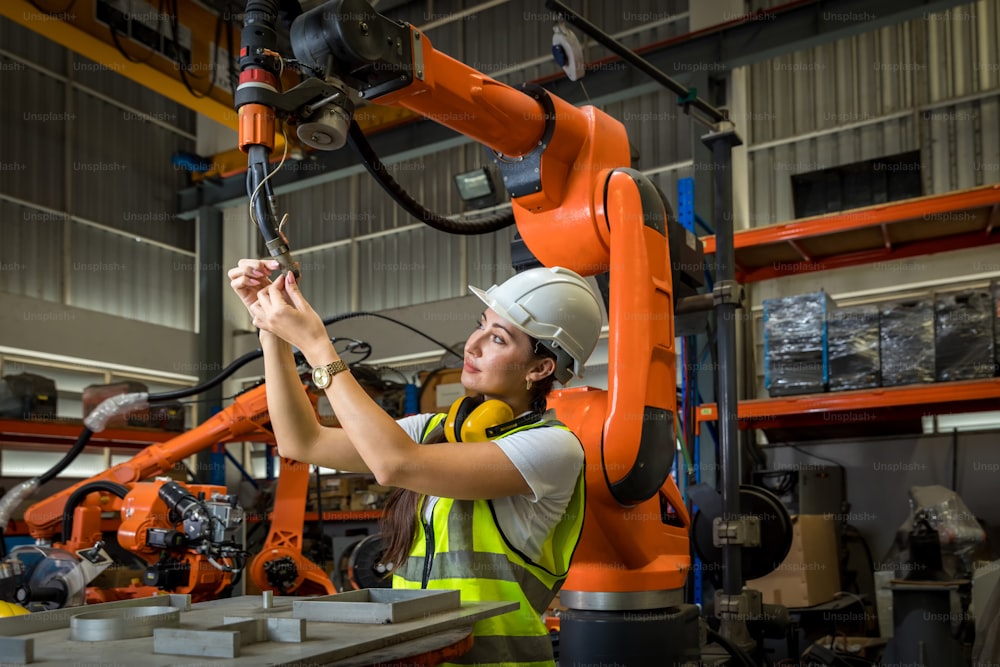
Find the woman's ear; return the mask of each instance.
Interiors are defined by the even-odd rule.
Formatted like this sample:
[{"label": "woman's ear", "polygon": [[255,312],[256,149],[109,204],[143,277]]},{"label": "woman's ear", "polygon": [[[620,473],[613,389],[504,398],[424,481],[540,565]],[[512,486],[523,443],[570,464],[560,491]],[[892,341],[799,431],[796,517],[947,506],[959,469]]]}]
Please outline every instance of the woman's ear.
[{"label": "woman's ear", "polygon": [[549,357],[541,357],[531,368],[525,377],[533,382],[537,382],[556,372],[556,361]]}]

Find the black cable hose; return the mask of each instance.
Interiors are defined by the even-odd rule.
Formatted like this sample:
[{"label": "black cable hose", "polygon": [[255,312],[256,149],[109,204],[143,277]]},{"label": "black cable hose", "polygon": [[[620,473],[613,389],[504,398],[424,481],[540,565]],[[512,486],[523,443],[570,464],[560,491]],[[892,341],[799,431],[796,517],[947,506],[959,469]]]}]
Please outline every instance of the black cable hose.
[{"label": "black cable hose", "polygon": [[323,324],[327,326],[343,320],[359,317],[372,317],[386,320],[405,328],[428,340],[458,358],[463,359],[463,356],[442,342],[433,338],[417,329],[399,320],[378,313],[362,311],[358,311],[334,316],[323,319]]},{"label": "black cable hose", "polygon": [[129,488],[109,480],[97,480],[83,485],[78,488],[70,495],[65,504],[62,525],[62,542],[68,542],[72,534],[73,513],[76,507],[86,496],[95,491],[105,490],[122,499],[129,493]]},{"label": "black cable hose", "polygon": [[38,487],[53,479],[70,465],[77,456],[81,453],[88,443],[94,432],[85,426],[73,446],[69,449],[60,461],[38,478]]},{"label": "black cable hose", "polygon": [[747,667],[757,667],[751,657],[742,649],[725,638],[717,632],[706,626],[707,636],[708,640],[718,644],[731,656]]},{"label": "black cable hose", "polygon": [[487,217],[479,220],[459,222],[445,218],[425,208],[408,194],[391,175],[375,153],[358,124],[352,119],[348,136],[349,143],[362,160],[365,167],[392,199],[413,216],[434,229],[445,233],[463,235],[476,235],[494,232],[514,224],[514,216],[512,211]]},{"label": "black cable hose", "polygon": [[155,402],[170,401],[186,397],[203,392],[220,384],[231,376],[240,368],[251,361],[263,357],[263,352],[260,348],[247,353],[235,360],[214,377],[202,384],[191,387],[168,392],[163,392],[156,394],[149,394],[148,399],[150,403]]}]

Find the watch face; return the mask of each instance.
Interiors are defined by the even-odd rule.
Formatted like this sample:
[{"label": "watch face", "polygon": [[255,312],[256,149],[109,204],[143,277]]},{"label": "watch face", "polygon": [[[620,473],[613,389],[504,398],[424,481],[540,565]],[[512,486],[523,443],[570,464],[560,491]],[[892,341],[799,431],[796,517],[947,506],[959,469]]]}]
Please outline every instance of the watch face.
[{"label": "watch face", "polygon": [[313,380],[315,385],[319,388],[325,388],[329,382],[330,378],[329,372],[328,372],[326,367],[318,367],[313,370]]}]

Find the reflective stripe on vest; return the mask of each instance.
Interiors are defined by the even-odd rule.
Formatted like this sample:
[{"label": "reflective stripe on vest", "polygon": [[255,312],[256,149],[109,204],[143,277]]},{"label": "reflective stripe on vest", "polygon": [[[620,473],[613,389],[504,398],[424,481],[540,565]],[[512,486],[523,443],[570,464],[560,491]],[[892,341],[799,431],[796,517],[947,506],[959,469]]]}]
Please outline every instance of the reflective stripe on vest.
[{"label": "reflective stripe on vest", "polygon": [[[511,544],[501,529],[491,500],[457,500],[441,497],[435,503],[430,524],[425,520],[423,507],[418,508],[419,518],[413,546],[407,561],[393,576],[393,588],[458,589],[463,601],[519,601],[521,610],[482,620],[473,625],[474,641],[472,650],[457,659],[454,664],[537,667],[554,665],[550,637],[541,617],[564,581],[582,529],[585,500],[584,472],[582,467],[574,493],[560,520],[549,533],[538,557],[533,561]],[[568,428],[556,420],[546,420],[515,429],[501,437],[524,430],[542,427]],[[422,434],[424,440],[447,415],[440,414],[430,419]]]}]

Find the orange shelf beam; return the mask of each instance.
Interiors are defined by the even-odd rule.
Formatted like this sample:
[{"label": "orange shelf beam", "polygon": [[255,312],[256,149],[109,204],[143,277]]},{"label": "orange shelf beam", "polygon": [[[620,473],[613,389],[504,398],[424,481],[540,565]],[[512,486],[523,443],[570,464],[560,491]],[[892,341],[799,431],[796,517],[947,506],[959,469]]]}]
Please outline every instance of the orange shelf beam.
[{"label": "orange shelf beam", "polygon": [[[737,410],[740,429],[791,426],[857,424],[879,420],[884,416],[891,418],[992,410],[1000,410],[1000,378],[845,391],[775,398],[739,401]],[[700,423],[719,419],[716,404],[704,404],[697,407],[696,429],[700,430]]]},{"label": "orange shelf beam", "polygon": [[[788,275],[832,269],[1000,243],[1000,234],[995,234],[1000,206],[1000,185],[995,184],[976,188],[910,199],[735,232],[734,241],[739,281],[747,283]],[[846,252],[821,257],[803,247],[803,243],[810,240],[815,243],[825,237],[842,239],[849,233],[876,230],[879,242]],[[893,230],[920,224],[924,231],[919,239],[905,233],[894,239]],[[715,254],[716,236],[702,237],[705,254]],[[781,259],[761,265],[761,256],[771,249]],[[742,250],[758,252],[756,267]]]},{"label": "orange shelf beam", "polygon": [[[56,445],[69,447],[77,440],[83,428],[82,420],[57,418],[32,420],[0,419],[0,444],[35,445]],[[168,431],[138,427],[110,428],[92,435],[87,446],[112,447],[134,449],[141,449],[153,443],[163,443],[183,434],[180,432]],[[273,443],[273,437],[269,434],[245,434],[240,436],[240,442],[260,442]]]},{"label": "orange shelf beam", "polygon": [[[363,510],[359,511],[324,511],[322,517],[323,521],[365,521],[378,520],[382,515],[382,510]],[[318,521],[319,517],[318,512],[305,512],[305,521]]]},{"label": "orange shelf beam", "polygon": [[[0,444],[49,444],[70,446],[77,440],[83,428],[82,420],[58,419],[47,420],[28,420],[0,419]],[[143,448],[152,443],[166,442],[181,433],[145,428],[112,428],[94,434],[88,444],[92,446],[103,446],[129,448]]]}]

